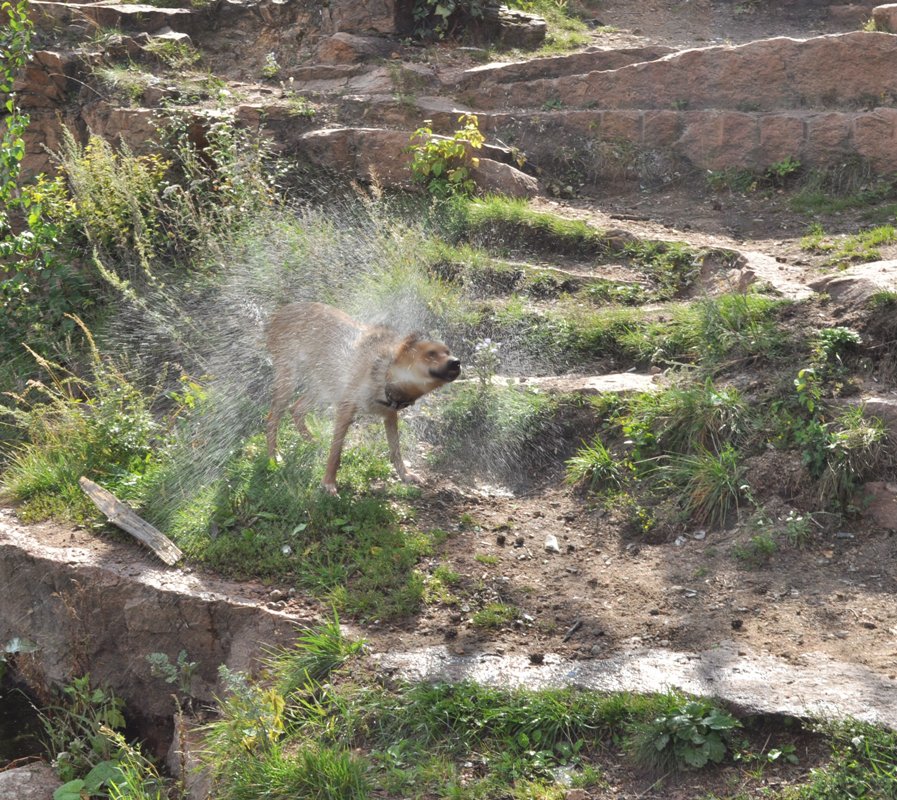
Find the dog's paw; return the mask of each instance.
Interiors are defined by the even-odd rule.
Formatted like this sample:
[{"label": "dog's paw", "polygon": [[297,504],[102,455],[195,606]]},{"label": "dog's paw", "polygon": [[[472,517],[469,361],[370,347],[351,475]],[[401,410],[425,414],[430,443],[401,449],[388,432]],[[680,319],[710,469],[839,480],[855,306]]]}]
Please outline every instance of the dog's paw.
[{"label": "dog's paw", "polygon": [[335,482],[322,482],[321,486],[322,490],[329,494],[333,496],[338,496],[338,490],[337,486]]}]

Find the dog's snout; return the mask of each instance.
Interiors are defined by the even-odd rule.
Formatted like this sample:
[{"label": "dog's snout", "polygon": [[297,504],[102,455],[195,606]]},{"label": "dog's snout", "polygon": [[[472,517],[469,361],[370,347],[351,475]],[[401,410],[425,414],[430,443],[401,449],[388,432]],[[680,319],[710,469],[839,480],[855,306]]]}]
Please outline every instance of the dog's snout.
[{"label": "dog's snout", "polygon": [[450,358],[447,362],[446,366],[448,370],[453,371],[460,372],[461,366],[461,361],[457,358]]}]

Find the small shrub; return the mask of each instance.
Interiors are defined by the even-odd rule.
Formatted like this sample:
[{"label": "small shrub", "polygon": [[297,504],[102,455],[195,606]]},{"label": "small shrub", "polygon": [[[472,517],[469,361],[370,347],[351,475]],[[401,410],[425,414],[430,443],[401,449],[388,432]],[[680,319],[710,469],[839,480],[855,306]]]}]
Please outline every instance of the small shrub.
[{"label": "small shrub", "polygon": [[429,120],[414,132],[409,149],[413,156],[411,171],[416,181],[425,185],[428,191],[435,196],[443,198],[455,195],[472,195],[477,188],[470,169],[477,167],[478,159],[471,155],[471,150],[479,150],[486,139],[479,130],[477,116],[463,113],[458,120],[463,125],[448,137],[436,135],[429,126]]},{"label": "small shrub", "polygon": [[699,769],[710,763],[720,763],[726,755],[730,736],[741,725],[732,715],[711,705],[708,701],[694,700],[680,704],[649,722],[638,726],[629,744],[633,756],[639,766],[655,774],[669,774],[688,769]]},{"label": "small shrub", "polygon": [[748,566],[756,568],[766,564],[778,550],[778,546],[774,537],[769,533],[760,533],[751,537],[747,545],[735,547],[733,551],[736,559]]}]

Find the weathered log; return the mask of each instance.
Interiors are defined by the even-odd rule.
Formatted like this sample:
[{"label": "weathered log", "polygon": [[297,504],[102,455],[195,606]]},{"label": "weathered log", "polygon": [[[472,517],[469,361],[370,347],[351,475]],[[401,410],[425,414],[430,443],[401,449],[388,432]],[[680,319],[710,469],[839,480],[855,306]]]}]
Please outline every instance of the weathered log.
[{"label": "weathered log", "polygon": [[184,555],[172,541],[150,524],[141,518],[129,507],[116,498],[112,493],[85,477],[81,477],[79,483],[82,489],[102,513],[115,525],[135,537],[147,546],[166,564],[174,566]]}]

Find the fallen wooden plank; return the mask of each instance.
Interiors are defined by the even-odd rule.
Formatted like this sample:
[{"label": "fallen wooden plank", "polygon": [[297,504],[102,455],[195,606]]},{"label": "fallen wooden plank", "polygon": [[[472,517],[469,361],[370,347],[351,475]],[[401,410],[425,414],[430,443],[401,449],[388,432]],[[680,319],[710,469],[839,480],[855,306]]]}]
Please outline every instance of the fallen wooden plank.
[{"label": "fallen wooden plank", "polygon": [[112,493],[85,477],[81,477],[79,483],[82,489],[105,516],[114,524],[135,537],[151,549],[165,564],[174,565],[184,555],[172,541],[150,524],[141,518],[129,507],[117,499]]}]

